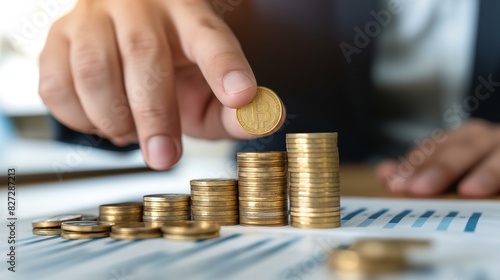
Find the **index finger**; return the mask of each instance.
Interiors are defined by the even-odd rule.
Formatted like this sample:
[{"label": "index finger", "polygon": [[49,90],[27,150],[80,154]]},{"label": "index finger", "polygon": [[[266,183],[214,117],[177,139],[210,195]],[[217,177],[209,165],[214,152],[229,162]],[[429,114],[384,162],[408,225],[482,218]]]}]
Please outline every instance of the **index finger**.
[{"label": "index finger", "polygon": [[189,60],[197,64],[212,90],[224,106],[232,108],[239,108],[249,103],[255,97],[257,85],[254,75],[237,39],[228,26],[216,14],[208,1],[193,1],[186,0],[182,1],[168,1],[170,15],[175,24],[183,52]]}]

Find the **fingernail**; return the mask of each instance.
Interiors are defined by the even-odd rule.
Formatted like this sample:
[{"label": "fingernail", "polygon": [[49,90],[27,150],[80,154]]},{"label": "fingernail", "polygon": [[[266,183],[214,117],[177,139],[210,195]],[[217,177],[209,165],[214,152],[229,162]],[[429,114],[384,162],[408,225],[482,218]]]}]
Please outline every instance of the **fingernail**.
[{"label": "fingernail", "polygon": [[148,164],[151,168],[156,169],[165,169],[171,167],[175,162],[178,156],[177,153],[177,149],[175,144],[171,138],[166,136],[153,136],[148,140],[147,144],[148,160]]},{"label": "fingernail", "polygon": [[417,176],[414,180],[411,187],[412,192],[419,193],[433,193],[438,192],[437,187],[441,184],[442,178],[441,174],[439,171],[435,170],[428,170]]},{"label": "fingernail", "polygon": [[223,80],[223,85],[226,93],[229,94],[234,94],[240,92],[253,86],[253,83],[248,76],[244,73],[240,71],[233,71],[226,75]]}]

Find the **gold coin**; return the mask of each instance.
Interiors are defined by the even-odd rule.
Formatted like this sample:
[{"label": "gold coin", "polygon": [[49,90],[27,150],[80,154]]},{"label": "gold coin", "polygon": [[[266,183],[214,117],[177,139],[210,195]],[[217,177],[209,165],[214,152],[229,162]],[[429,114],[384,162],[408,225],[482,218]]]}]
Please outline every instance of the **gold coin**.
[{"label": "gold coin", "polygon": [[288,166],[290,166],[290,164],[298,164],[305,163],[309,164],[318,163],[325,163],[338,164],[339,160],[339,158],[337,157],[324,155],[323,157],[294,157],[290,157],[287,161]]},{"label": "gold coin", "polygon": [[239,201],[242,202],[275,202],[279,201],[278,202],[282,201],[286,199],[286,196],[284,195],[280,196],[272,197],[243,197],[245,196],[239,197]]},{"label": "gold coin", "polygon": [[266,180],[260,179],[256,179],[258,180],[252,179],[246,180],[242,177],[240,180],[239,188],[244,187],[260,187],[264,188],[269,187],[279,187],[287,184],[288,180],[287,177],[282,177],[284,178],[279,178],[276,180],[269,178],[264,179]]},{"label": "gold coin", "polygon": [[320,178],[338,178],[339,176],[339,174],[335,172],[290,172],[290,178],[315,178],[313,179]]},{"label": "gold coin", "polygon": [[204,221],[218,221],[223,222],[227,221],[231,222],[235,220],[238,220],[238,215],[222,216],[215,216],[197,215],[193,215],[193,220]]},{"label": "gold coin", "polygon": [[240,225],[243,226],[261,226],[270,227],[287,226],[288,224],[288,222],[271,223],[253,222],[240,222]]},{"label": "gold coin", "polygon": [[243,212],[251,212],[255,211],[270,212],[288,211],[287,207],[240,207],[239,209],[240,213]]},{"label": "gold coin", "polygon": [[144,195],[143,198],[144,202],[148,201],[149,202],[175,202],[184,201],[186,202],[190,200],[190,195],[188,194],[153,194],[149,195]]},{"label": "gold coin", "polygon": [[287,188],[286,185],[280,185],[282,186],[272,187],[246,187],[244,186],[240,187],[239,195],[244,196],[246,195],[240,195],[245,193],[266,192],[271,192],[286,193]]},{"label": "gold coin", "polygon": [[235,196],[238,194],[237,190],[231,191],[196,191],[192,190],[191,193],[192,195],[203,196]]},{"label": "gold coin", "polygon": [[232,205],[234,206],[219,206],[215,207],[205,206],[193,206],[192,205],[191,210],[196,211],[210,211],[214,212],[223,211],[231,211],[238,210],[238,206],[236,205]]},{"label": "gold coin", "polygon": [[[329,141],[331,142],[327,142],[307,143],[294,143],[288,142],[287,141],[286,146],[288,152],[288,149],[325,149],[329,150],[338,149],[337,143],[335,142]],[[289,156],[289,154],[286,155]]]},{"label": "gold coin", "polygon": [[252,134],[257,135],[262,135],[271,132],[280,123],[283,112],[283,105],[280,99],[276,93],[269,89],[264,87],[258,87],[256,95],[252,102],[240,108],[236,109],[236,113],[238,121],[243,128],[243,129]]},{"label": "gold coin", "polygon": [[82,215],[76,214],[70,214],[66,215],[62,215],[47,217],[36,219],[32,221],[32,226],[36,228],[45,228],[56,227],[60,227],[62,222],[71,221],[79,221],[82,219]]},{"label": "gold coin", "polygon": [[144,211],[143,214],[145,216],[186,216],[190,214],[190,209],[183,211],[155,211],[151,212],[149,211]]},{"label": "gold coin", "polygon": [[113,222],[133,221],[140,221],[140,220],[142,217],[142,213],[135,215],[118,215],[114,216],[106,215],[100,215],[98,219],[98,221]]},{"label": "gold coin", "polygon": [[292,216],[295,218],[309,217],[313,218],[334,217],[339,218],[341,214],[339,213],[341,212],[292,212],[291,210],[290,215],[291,216]]},{"label": "gold coin", "polygon": [[338,147],[334,146],[329,146],[331,147],[312,145],[307,146],[304,144],[299,145],[301,146],[289,145],[287,143],[287,163],[290,159],[301,158],[310,158],[312,159],[316,158],[320,158],[339,159],[339,152]]},{"label": "gold coin", "polygon": [[236,199],[237,200],[227,201],[192,201],[192,206],[211,207],[220,207],[233,206],[237,206],[238,204],[238,200]]},{"label": "gold coin", "polygon": [[291,221],[297,223],[305,224],[326,223],[340,223],[340,216],[322,217],[311,217],[295,216],[291,215]]},{"label": "gold coin", "polygon": [[291,212],[304,213],[308,213],[327,212],[338,212],[340,211],[340,207],[338,206],[334,207],[329,207],[313,208],[295,207],[291,207],[290,210]]},{"label": "gold coin", "polygon": [[360,276],[374,276],[397,273],[405,270],[407,266],[405,257],[402,251],[400,258],[395,260],[389,260],[382,258],[378,260],[372,260],[368,259],[354,249],[348,248],[350,249],[336,249],[332,251],[328,257],[328,263],[331,268],[338,272],[349,273]]},{"label": "gold coin", "polygon": [[162,235],[161,231],[157,231],[159,232],[149,233],[139,233],[133,234],[115,233],[111,232],[110,235],[110,237],[114,239],[125,240],[133,240],[146,239],[150,239],[162,237]]},{"label": "gold coin", "polygon": [[185,221],[181,222],[174,222],[162,225],[161,229],[164,234],[169,234],[190,235],[195,235],[211,233],[218,232],[220,229],[220,225],[216,223],[208,221]]},{"label": "gold coin", "polygon": [[328,143],[336,143],[338,142],[336,138],[289,138],[289,137],[285,139],[287,145],[288,144],[312,144],[319,143],[317,144]]},{"label": "gold coin", "polygon": [[167,239],[181,241],[190,241],[201,240],[218,238],[221,234],[217,231],[218,232],[200,234],[196,235],[190,235],[170,234],[166,234],[168,233],[163,234],[163,237]]},{"label": "gold coin", "polygon": [[184,201],[182,202],[144,202],[144,207],[176,207],[174,208],[181,207],[189,207],[190,203],[191,202]]},{"label": "gold coin", "polygon": [[320,223],[310,224],[306,224],[295,222],[292,221],[291,224],[292,227],[297,228],[305,228],[312,229],[316,228],[317,229],[332,228],[336,228],[340,227],[340,223]]},{"label": "gold coin", "polygon": [[66,231],[83,232],[99,232],[110,231],[112,226],[116,225],[115,224],[111,222],[89,221],[69,221],[67,222],[63,222],[61,225],[61,229]]},{"label": "gold coin", "polygon": [[100,205],[99,208],[99,213],[102,214],[108,214],[112,215],[117,214],[134,213],[138,213],[142,212],[143,207],[143,203],[119,203],[115,204],[110,204]]},{"label": "gold coin", "polygon": [[150,227],[159,228],[164,224],[171,222],[169,221],[150,222],[145,222],[147,221],[143,222],[146,227]]},{"label": "gold coin", "polygon": [[117,225],[113,226],[111,230],[113,233],[124,234],[149,233],[152,233],[161,231],[157,228],[154,228],[146,226],[147,225],[141,222],[137,222],[135,223],[129,223]]},{"label": "gold coin", "polygon": [[219,192],[230,191],[237,191],[238,187],[236,183],[235,185],[231,186],[200,186],[192,185],[191,187],[191,191],[206,191],[204,192],[213,191]]},{"label": "gold coin", "polygon": [[280,166],[282,167],[240,167],[238,168],[238,172],[246,172],[250,173],[255,172],[259,173],[260,172],[265,172],[267,173],[272,172],[270,173],[279,172],[286,172],[286,170],[287,170],[285,166]]},{"label": "gold coin", "polygon": [[259,159],[266,158],[271,158],[275,159],[280,158],[286,158],[286,151],[263,151],[259,152],[237,152],[237,157],[238,159],[242,158],[246,160],[248,159],[257,158],[261,158]]},{"label": "gold coin", "polygon": [[232,186],[237,185],[237,179],[227,178],[208,178],[204,179],[196,179],[190,180],[190,185],[193,186],[199,186],[203,187],[204,186],[208,187],[217,186]]},{"label": "gold coin", "polygon": [[290,167],[289,170],[290,174],[299,173],[311,173],[330,174],[335,174],[335,176],[329,176],[332,177],[339,177],[338,173],[338,169],[337,169],[330,167]]},{"label": "gold coin", "polygon": [[226,211],[215,211],[193,210],[192,213],[192,215],[203,216],[225,216],[234,215],[238,215],[239,211],[238,210]]},{"label": "gold coin", "polygon": [[109,231],[101,232],[75,232],[62,230],[61,233],[61,237],[65,239],[87,239],[102,238],[107,237],[111,234],[110,233]]},{"label": "gold coin", "polygon": [[192,198],[192,202],[195,201],[215,202],[225,201],[223,202],[230,201],[234,201],[238,199],[237,195],[217,196],[201,196],[193,195]]},{"label": "gold coin", "polygon": [[311,183],[315,184],[322,183],[332,183],[330,184],[336,183],[340,183],[340,178],[338,177],[290,177],[289,180],[290,180],[290,184],[297,183]]},{"label": "gold coin", "polygon": [[142,212],[169,212],[182,211],[186,211],[190,209],[190,206],[188,205],[180,207],[144,207],[144,211]]},{"label": "gold coin", "polygon": [[318,203],[327,202],[339,202],[340,200],[340,195],[338,192],[337,194],[328,196],[313,197],[309,196],[299,196],[291,195],[290,197],[290,201],[293,202],[320,202]]},{"label": "gold coin", "polygon": [[58,227],[52,227],[50,228],[34,228],[32,229],[32,233],[35,235],[40,235],[47,236],[60,235],[61,233],[61,229]]},{"label": "gold coin", "polygon": [[[290,191],[290,198],[310,198],[312,200],[319,198],[332,198],[332,200],[335,200],[340,201],[340,194],[338,190],[334,190],[334,191],[325,192],[321,193],[317,192],[300,192]],[[301,201],[300,199],[298,200],[295,201]]]},{"label": "gold coin", "polygon": [[242,211],[239,213],[240,217],[282,217],[287,215],[289,214],[285,211],[271,212],[256,211],[258,212],[246,212]]},{"label": "gold coin", "polygon": [[188,220],[190,219],[190,215],[187,215],[183,216],[144,216],[142,217],[142,221],[147,222],[151,222],[170,221]]},{"label": "gold coin", "polygon": [[280,197],[286,196],[287,192],[286,193],[286,189],[280,189],[282,190],[274,191],[263,190],[255,192],[245,191],[240,191],[239,193],[239,197],[271,197],[282,196]]},{"label": "gold coin", "polygon": [[290,207],[305,208],[323,208],[336,207],[340,206],[340,202],[324,202],[318,203],[320,202],[300,202],[290,201]]},{"label": "gold coin", "polygon": [[259,201],[240,201],[239,204],[242,207],[260,207],[264,208],[269,207],[286,207],[288,203],[288,202],[284,200],[281,200],[277,201],[267,201],[263,202]]},{"label": "gold coin", "polygon": [[337,139],[338,137],[338,133],[336,132],[313,132],[311,133],[287,133],[286,135],[286,139],[290,139],[303,138],[307,139],[311,138],[315,139],[320,138],[325,138],[332,139],[330,138]]},{"label": "gold coin", "polygon": [[290,182],[289,186],[290,190],[299,191],[303,190],[305,191],[316,192],[327,191],[340,188],[340,182],[326,182],[318,183],[298,182]]},{"label": "gold coin", "polygon": [[286,171],[283,171],[279,172],[272,172],[266,173],[246,172],[238,172],[238,178],[244,177],[247,178],[284,178],[287,176],[287,172]]},{"label": "gold coin", "polygon": [[237,167],[238,168],[254,168],[275,167],[282,167],[286,166],[287,162],[285,158],[281,160],[268,160],[256,161],[258,160],[252,161],[239,161]]}]

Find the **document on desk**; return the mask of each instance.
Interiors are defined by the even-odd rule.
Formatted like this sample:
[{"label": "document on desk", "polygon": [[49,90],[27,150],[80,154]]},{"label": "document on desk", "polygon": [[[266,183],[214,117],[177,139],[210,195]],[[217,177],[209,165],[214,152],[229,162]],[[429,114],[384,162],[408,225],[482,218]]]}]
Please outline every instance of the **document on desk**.
[{"label": "document on desk", "polygon": [[[346,279],[328,267],[327,260],[330,250],[339,246],[345,246],[360,238],[405,238],[428,239],[433,243],[429,251],[413,255],[412,260],[420,267],[384,279],[498,279],[500,272],[500,203],[495,201],[473,201],[342,198],[342,227],[332,229],[298,229],[289,227],[250,227],[234,226],[222,227],[220,238],[196,242],[176,242],[161,238],[135,241],[122,241],[109,238],[82,240],[66,240],[56,236],[32,236],[30,221],[17,221],[16,244],[16,272],[7,271],[8,262],[3,261],[0,279],[112,279],[116,280],[149,279]],[[5,240],[1,246],[4,259],[10,250]],[[7,236],[4,225],[1,236]]]}]

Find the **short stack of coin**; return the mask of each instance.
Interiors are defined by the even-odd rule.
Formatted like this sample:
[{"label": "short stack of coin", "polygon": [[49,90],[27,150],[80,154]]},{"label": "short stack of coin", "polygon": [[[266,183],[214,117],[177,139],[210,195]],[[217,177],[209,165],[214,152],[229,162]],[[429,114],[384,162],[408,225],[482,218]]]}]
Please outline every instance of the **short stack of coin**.
[{"label": "short stack of coin", "polygon": [[109,204],[99,205],[99,216],[98,220],[106,222],[112,222],[116,224],[136,222],[141,222],[143,213],[143,204],[139,202],[127,202],[123,203]]},{"label": "short stack of coin", "polygon": [[61,224],[61,237],[67,239],[90,239],[107,237],[110,235],[111,227],[115,224],[111,222],[89,221],[68,221]]},{"label": "short stack of coin", "polygon": [[49,217],[40,218],[32,221],[32,225],[33,229],[32,230],[33,234],[38,235],[61,235],[61,225],[63,222],[76,221],[82,221],[82,215],[72,214],[68,215],[61,215]]},{"label": "short stack of coin", "polygon": [[162,233],[160,227],[152,227],[145,223],[141,222],[137,222],[133,223],[125,223],[113,226],[111,230],[110,237],[114,239],[127,240],[136,240],[143,239],[158,238],[162,236]]},{"label": "short stack of coin", "polygon": [[191,191],[191,207],[192,219],[198,221],[209,221],[216,222],[220,225],[238,225],[238,181],[235,179],[223,179],[195,179],[190,181]]},{"label": "short stack of coin", "polygon": [[217,222],[205,221],[184,221],[180,222],[174,222],[162,225],[161,229],[163,233],[164,238],[172,240],[181,240],[185,241],[194,240],[200,240],[216,238],[220,236],[220,226]]},{"label": "short stack of coin", "polygon": [[144,211],[142,218],[146,225],[157,227],[166,222],[188,220],[190,220],[190,195],[186,194],[152,194],[143,196]]},{"label": "short stack of coin", "polygon": [[240,225],[251,226],[283,226],[288,224],[287,199],[287,167],[286,152],[276,151],[268,152],[237,152],[238,170],[238,190],[240,221]]},{"label": "short stack of coin", "polygon": [[339,159],[337,143],[337,133],[291,133],[286,135],[287,158],[288,158],[290,208],[291,226],[299,228],[334,228],[340,226],[340,192],[339,169]]}]

